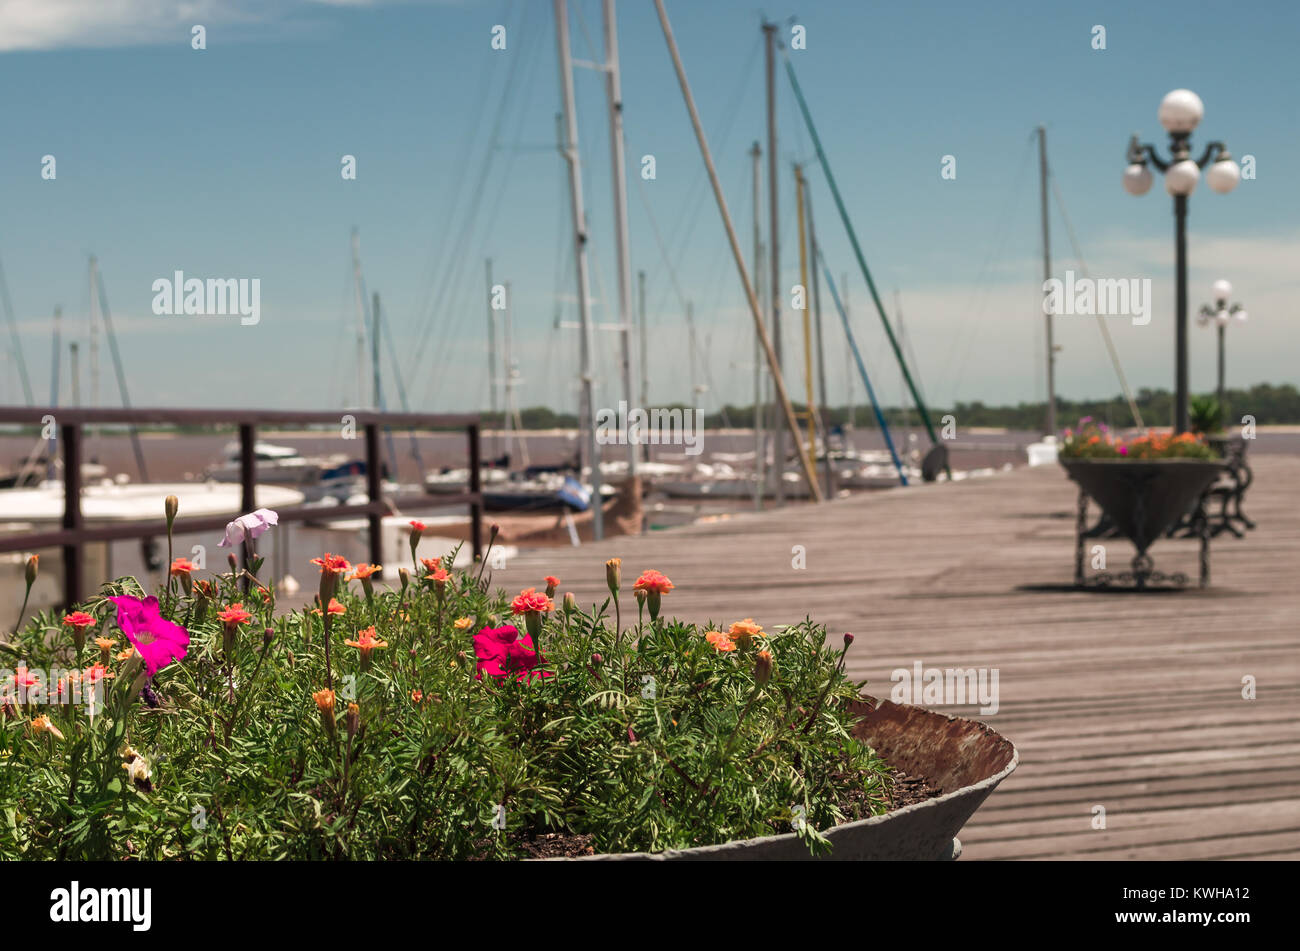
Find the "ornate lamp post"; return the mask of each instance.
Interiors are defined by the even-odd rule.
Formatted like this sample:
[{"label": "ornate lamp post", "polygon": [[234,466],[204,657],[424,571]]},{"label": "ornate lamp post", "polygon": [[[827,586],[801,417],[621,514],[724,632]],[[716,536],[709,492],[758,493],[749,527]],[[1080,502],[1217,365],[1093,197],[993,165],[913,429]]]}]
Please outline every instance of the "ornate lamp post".
[{"label": "ornate lamp post", "polygon": [[1186,232],[1187,202],[1199,179],[1201,170],[1213,160],[1206,175],[1207,184],[1216,192],[1226,193],[1235,188],[1240,179],[1240,170],[1222,142],[1210,141],[1198,161],[1191,158],[1190,137],[1204,114],[1203,101],[1189,89],[1176,89],[1164,96],[1158,111],[1158,119],[1170,136],[1170,160],[1161,159],[1152,145],[1139,143],[1137,134],[1131,138],[1128,150],[1129,164],[1124,173],[1123,184],[1126,191],[1136,196],[1143,195],[1150,189],[1153,179],[1148,163],[1155,166],[1165,177],[1165,189],[1174,199],[1176,251],[1176,380],[1174,429],[1176,433],[1188,432],[1188,374]]},{"label": "ornate lamp post", "polygon": [[1244,324],[1249,316],[1241,304],[1235,303],[1229,305],[1228,300],[1232,293],[1232,285],[1227,280],[1219,279],[1212,286],[1212,292],[1215,301],[1215,305],[1202,305],[1198,318],[1198,324],[1205,326],[1213,325],[1217,327],[1218,345],[1218,368],[1216,396],[1222,413],[1224,406],[1225,382],[1225,329],[1233,318]]}]

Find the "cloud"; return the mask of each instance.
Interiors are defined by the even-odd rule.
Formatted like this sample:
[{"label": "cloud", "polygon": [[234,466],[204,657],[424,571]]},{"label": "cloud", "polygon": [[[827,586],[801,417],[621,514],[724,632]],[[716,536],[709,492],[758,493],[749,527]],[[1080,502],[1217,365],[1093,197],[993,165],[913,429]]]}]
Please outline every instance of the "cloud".
[{"label": "cloud", "polygon": [[213,26],[268,25],[290,18],[297,12],[336,8],[371,7],[396,0],[0,0],[0,52],[53,50],[67,48],[100,48],[188,42],[192,25],[201,24],[210,30]]}]

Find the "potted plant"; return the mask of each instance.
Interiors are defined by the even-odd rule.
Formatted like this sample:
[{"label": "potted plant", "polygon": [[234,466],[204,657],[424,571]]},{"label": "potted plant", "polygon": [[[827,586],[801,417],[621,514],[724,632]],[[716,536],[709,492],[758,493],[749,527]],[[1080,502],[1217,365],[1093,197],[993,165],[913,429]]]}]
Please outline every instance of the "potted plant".
[{"label": "potted plant", "polygon": [[[1101,509],[1109,526],[1132,542],[1136,550],[1130,571],[1116,577],[1105,573],[1096,580],[1103,585],[1119,579],[1142,589],[1151,583],[1166,580],[1166,576],[1156,571],[1147,549],[1193,508],[1197,507],[1204,491],[1218,478],[1224,467],[1220,455],[1200,437],[1190,433],[1176,435],[1152,431],[1127,440],[1116,438],[1105,426],[1085,416],[1076,430],[1066,429],[1059,460],[1080,489],[1076,539],[1076,584],[1083,584],[1083,539],[1098,532],[1086,527],[1086,501],[1091,498]],[[1208,537],[1201,517],[1201,586],[1208,582]],[[1185,575],[1167,576],[1177,584],[1186,583]]]},{"label": "potted plant", "polygon": [[[422,525],[412,523],[412,564],[386,570],[326,553],[312,560],[321,580],[313,602],[285,613],[257,560],[208,573],[179,558],[157,597],[125,577],[62,617],[42,613],[4,645],[23,667],[0,686],[0,798],[11,812],[0,826],[0,855],[6,858],[151,859],[509,859],[602,856],[622,858],[952,858],[959,827],[1017,763],[1014,746],[982,724],[865,698],[844,670],[851,633],[828,642],[824,628],[809,621],[768,628],[749,618],[705,626],[670,620],[663,610],[675,585],[650,569],[625,588],[618,558],[605,565],[608,597],[584,610],[553,576],[512,596],[492,586],[485,561],[466,574],[451,571],[452,559],[415,559]],[[239,540],[273,529],[265,516]]]}]

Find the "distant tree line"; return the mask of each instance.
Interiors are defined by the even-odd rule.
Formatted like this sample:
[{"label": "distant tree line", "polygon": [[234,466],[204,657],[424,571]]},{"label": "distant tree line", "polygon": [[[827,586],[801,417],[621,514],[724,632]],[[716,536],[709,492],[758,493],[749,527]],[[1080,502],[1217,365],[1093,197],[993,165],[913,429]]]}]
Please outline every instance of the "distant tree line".
[{"label": "distant tree line", "polygon": [[[1245,389],[1228,389],[1225,394],[1229,421],[1239,425],[1242,416],[1250,414],[1259,425],[1300,423],[1300,389],[1291,384],[1258,384]],[[946,406],[928,405],[932,422],[938,427],[941,416],[952,414],[960,427],[983,427],[1038,431],[1045,425],[1045,402],[1022,402],[1012,406],[990,406],[979,400]],[[1134,425],[1129,406],[1121,394],[1103,399],[1073,400],[1057,397],[1057,422],[1060,429],[1075,425],[1079,419],[1087,415],[1120,429]],[[1145,423],[1149,426],[1169,427],[1173,418],[1173,395],[1169,390],[1141,388],[1134,398]],[[533,407],[519,411],[524,429],[576,428],[578,419],[574,413],[559,413],[544,407]],[[706,413],[705,424],[708,428],[732,427],[745,428],[753,426],[754,410],[752,405],[727,405],[720,410]],[[890,427],[906,424],[920,426],[920,418],[914,407],[889,406],[882,409]],[[853,406],[853,426],[872,430],[878,426],[869,404]],[[831,426],[842,426],[851,420],[848,406],[830,408],[823,414]],[[483,413],[484,426],[504,426],[504,415]],[[779,407],[767,406],[768,420],[780,419]],[[686,408],[684,403],[662,404],[659,409]],[[795,412],[803,413],[806,404],[794,403]]]}]

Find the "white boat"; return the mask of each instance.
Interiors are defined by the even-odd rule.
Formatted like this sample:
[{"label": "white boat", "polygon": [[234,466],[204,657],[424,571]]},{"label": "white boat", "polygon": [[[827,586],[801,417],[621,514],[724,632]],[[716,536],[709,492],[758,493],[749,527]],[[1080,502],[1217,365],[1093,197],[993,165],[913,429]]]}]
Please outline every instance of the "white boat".
[{"label": "white boat", "polygon": [[[364,488],[366,469],[365,462],[340,453],[323,456],[305,457],[295,448],[258,441],[254,444],[256,482],[265,484],[293,486],[300,489],[309,501],[328,496],[344,498]],[[224,483],[238,483],[241,479],[241,452],[239,442],[227,443],[223,453],[223,461],[207,468],[203,474],[206,479]]]}]

